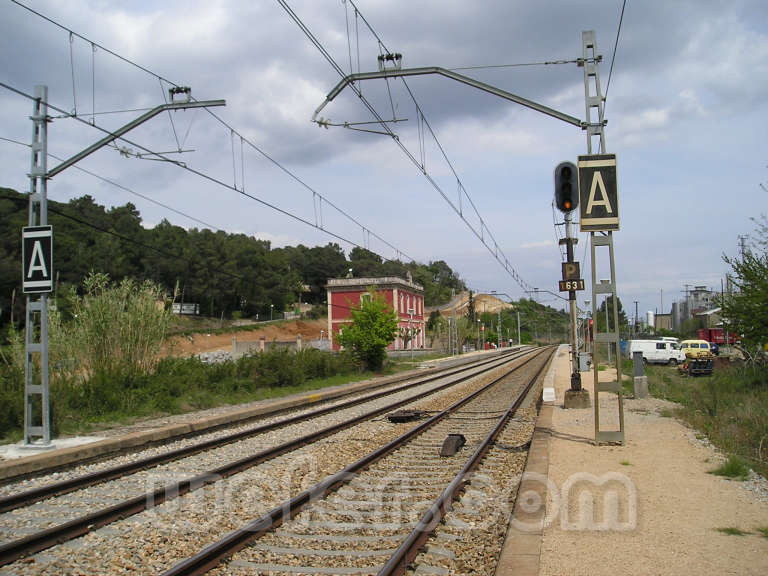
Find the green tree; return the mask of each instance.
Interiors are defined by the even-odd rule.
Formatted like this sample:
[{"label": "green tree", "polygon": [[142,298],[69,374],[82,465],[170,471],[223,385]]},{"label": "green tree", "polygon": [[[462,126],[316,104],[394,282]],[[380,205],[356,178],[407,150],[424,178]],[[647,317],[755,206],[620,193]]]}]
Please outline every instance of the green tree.
[{"label": "green tree", "polygon": [[354,356],[366,365],[368,369],[376,371],[381,370],[386,354],[386,348],[394,341],[398,326],[398,320],[396,312],[388,305],[383,295],[371,289],[368,292],[369,297],[364,297],[359,308],[351,310],[352,324],[344,327],[343,331],[338,335],[338,340],[341,345],[351,350]]},{"label": "green tree", "polygon": [[[603,299],[596,313],[597,316],[595,320],[598,332],[602,333],[614,330],[613,305],[613,295]],[[617,307],[619,319],[619,327],[624,327],[627,323],[627,317],[622,305],[621,299],[617,297]],[[608,326],[609,330],[606,330],[606,305],[608,312]]]},{"label": "green tree", "polygon": [[764,248],[768,239],[768,234],[757,242],[758,251],[746,250],[741,258],[723,257],[724,261],[731,266],[733,273],[732,281],[737,291],[724,294],[721,299],[723,317],[727,320],[729,330],[741,335],[744,347],[751,353],[758,350],[760,346],[768,342],[768,248]]}]

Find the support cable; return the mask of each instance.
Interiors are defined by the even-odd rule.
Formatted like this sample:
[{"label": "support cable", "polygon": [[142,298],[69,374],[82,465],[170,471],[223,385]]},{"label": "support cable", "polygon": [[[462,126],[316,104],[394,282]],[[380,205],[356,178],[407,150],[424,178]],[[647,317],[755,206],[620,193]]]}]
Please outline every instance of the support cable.
[{"label": "support cable", "polygon": [[[366,107],[379,122],[388,135],[390,135],[401,150],[411,161],[415,166],[419,167],[427,180],[448,203],[467,225],[475,236],[484,244],[490,253],[494,255],[493,249],[485,242],[483,237],[460,213],[436,181],[425,171],[420,168],[419,161],[394,133],[383,118],[379,114],[368,100],[364,98],[360,90],[354,83],[350,83],[350,88],[355,92]],[[287,4],[285,0],[277,0],[278,2],[342,78],[346,77],[343,70],[303,22]],[[525,290],[531,288],[512,267],[505,256],[503,261],[497,257],[496,259],[520,286]],[[376,38],[380,40],[365,19],[361,14],[363,20],[372,32]],[[347,1],[356,7],[352,0]],[[467,196],[472,204],[472,199]],[[403,78],[404,84],[408,85]]]},{"label": "support cable", "polygon": [[94,124],[95,122],[96,107],[95,104],[95,61],[96,45],[91,41],[91,56],[92,78],[92,106],[91,123]]},{"label": "support cable", "polygon": [[[172,253],[142,242],[109,229],[98,226],[90,222],[49,206],[48,211],[87,227],[115,237],[125,242],[131,243],[158,253],[164,256],[178,260],[182,260],[193,267],[202,267],[210,271],[217,272],[227,276],[247,282],[249,282],[249,279],[239,275],[214,266],[209,265],[201,266],[199,260],[188,258],[179,253]],[[23,202],[26,206],[26,200],[22,198],[17,198],[10,196],[0,195],[0,197],[13,201]]]},{"label": "support cable", "polygon": [[608,81],[607,81],[605,93],[603,97],[603,116],[605,111],[605,107],[607,103],[607,97],[610,86],[617,48],[620,36],[625,9],[627,0],[623,0],[617,32],[616,38],[613,51],[609,73]]},{"label": "support cable", "polygon": [[[220,228],[175,208],[136,191],[111,179],[103,176],[77,165],[72,165],[73,168],[80,171],[105,183],[120,189],[128,193],[136,196],[176,214],[202,225],[215,231],[220,231]],[[31,149],[31,145],[20,141],[0,136],[0,140],[26,147]],[[48,152],[47,156],[61,162],[67,160],[52,153]]]},{"label": "support cable", "polygon": [[73,46],[74,38],[72,32],[70,32],[69,37],[69,45],[70,63],[71,75],[73,98],[73,114],[77,116],[77,104],[76,93],[75,76],[74,65]]},{"label": "support cable", "polygon": [[[183,146],[180,144],[172,114],[171,110],[167,111],[171,126],[172,130],[177,147],[180,152]],[[163,81],[159,78],[159,82],[163,99],[166,104],[168,103],[168,99],[165,86],[163,85]]]},{"label": "support cable", "polygon": [[[120,136],[119,139],[136,148],[143,150],[147,154],[177,166],[182,169],[198,176],[204,179],[238,193],[265,206],[299,222],[320,230],[329,235],[341,241],[357,247],[364,248],[359,243],[326,229],[317,227],[310,221],[276,205],[240,190],[215,177],[180,162],[167,157],[162,153],[155,152],[143,146],[128,139],[124,136]],[[26,98],[35,101],[35,97],[0,81],[0,86]],[[100,126],[91,123],[78,117],[73,117],[76,121],[86,124],[108,135],[115,135],[110,131]],[[62,109],[48,102],[47,107],[60,112],[64,112]],[[394,246],[384,241],[389,247],[396,251]]]},{"label": "support cable", "polygon": [[[457,207],[446,195],[436,181],[428,175],[423,165],[410,152],[382,120],[382,125],[393,137],[396,143],[401,149],[421,171],[430,183],[449,204],[496,260],[510,273],[511,268],[513,272],[512,276],[524,290],[530,290],[531,286],[521,278],[517,272],[513,270],[505,256],[503,262],[490,244],[486,242],[483,230],[478,233],[470,222],[464,217],[462,209]],[[482,223],[483,219],[472,199],[464,187],[452,163],[424,114],[405,78],[400,78],[415,105],[422,121],[431,134],[443,157],[470,203],[475,213]],[[385,44],[361,12],[360,17],[379,44],[386,52],[390,52]],[[303,23],[299,21],[299,25],[318,48],[324,56],[327,52],[314,38]],[[497,247],[498,243],[489,229],[487,234]],[[348,2],[359,12],[354,0],[345,0]],[[286,9],[294,20],[298,19],[291,10]],[[363,99],[362,94],[358,94],[370,110],[371,106]],[[277,0],[281,5],[285,6],[284,0]],[[338,66],[331,62],[333,67],[338,70]],[[357,88],[351,84],[352,89],[357,92]],[[332,60],[329,54],[326,58]],[[373,114],[378,118],[378,114]]]},{"label": "support cable", "polygon": [[[76,37],[88,42],[121,61],[130,65],[171,86],[178,87],[175,83],[139,64],[69,29],[58,22],[27,6],[16,0],[11,0],[11,2]],[[210,109],[205,110],[221,124],[242,138],[246,144],[303,187],[312,193],[313,189],[296,175],[249,140]],[[360,222],[328,199],[317,193],[320,198],[343,216],[359,227],[364,227]],[[387,247],[411,261],[415,261],[412,257],[397,248],[377,234],[371,233],[374,237]],[[313,225],[303,218],[299,218],[270,204],[253,197],[252,199],[263,203],[263,204],[306,224]],[[358,246],[357,244],[333,233],[323,227],[321,222],[321,227],[314,227],[321,231],[354,246]],[[1,86],[25,97],[30,98],[28,94],[0,82]],[[168,161],[186,169],[191,170],[179,162],[165,158]],[[53,108],[70,118],[72,114],[57,108]],[[343,78],[345,74],[334,62],[334,66]],[[105,132],[110,133],[94,124],[88,123],[90,125]],[[157,155],[138,145],[132,144],[152,154]],[[329,53],[325,52],[327,58],[331,58]],[[126,142],[131,143],[128,139],[122,138]],[[380,117],[378,122],[384,122]],[[323,51],[322,46],[317,47]],[[231,187],[221,183],[227,187]]]}]

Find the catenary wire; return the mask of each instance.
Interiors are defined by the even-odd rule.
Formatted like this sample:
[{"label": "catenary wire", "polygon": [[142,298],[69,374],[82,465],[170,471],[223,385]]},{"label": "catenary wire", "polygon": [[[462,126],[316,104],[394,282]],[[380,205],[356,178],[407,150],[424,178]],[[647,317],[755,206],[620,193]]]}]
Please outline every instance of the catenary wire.
[{"label": "catenary wire", "polygon": [[[348,213],[326,198],[273,158],[268,155],[211,110],[206,109],[217,121],[241,138],[251,147],[305,188],[314,194],[345,217],[394,251],[397,258],[404,257],[411,261],[416,260],[369,229]],[[17,0],[10,0],[15,4],[61,29],[101,50],[171,86],[178,87],[175,83],[139,64],[105,47],[70,29],[49,17],[23,4]],[[216,180],[217,182],[264,204],[269,207],[298,220],[349,244],[363,248],[356,243],[331,232],[321,226],[315,226],[307,221],[260,200],[237,189]],[[64,116],[79,119],[71,113],[57,108]],[[28,97],[30,95],[15,90],[18,94]],[[183,168],[194,171],[178,163],[171,161]],[[95,127],[95,123],[87,123]],[[121,139],[130,143],[126,138]],[[340,71],[343,78],[344,73]],[[3,86],[10,89],[7,85]]]},{"label": "catenary wire", "polygon": [[[49,205],[48,210],[52,213],[75,222],[92,229],[114,237],[122,241],[136,245],[153,251],[165,256],[181,260],[191,265],[192,267],[203,268],[210,271],[217,272],[229,277],[249,283],[251,279],[245,277],[211,265],[203,265],[197,260],[188,258],[180,254],[169,252],[148,244],[142,242],[109,229],[98,226],[92,223],[57,209]],[[26,199],[6,195],[0,192],[0,197],[14,202],[21,203],[26,207],[27,203]],[[360,308],[334,303],[333,307],[345,310],[358,310]]]},{"label": "catenary wire", "polygon": [[[357,94],[360,99],[398,146],[421,172],[433,187],[453,209],[494,257],[524,290],[532,288],[519,275],[505,256],[503,263],[499,257],[499,249],[498,244],[479,213],[476,211],[481,223],[480,233],[467,221],[463,214],[447,196],[440,186],[427,172],[420,164],[418,160],[393,132],[386,122],[362,94],[358,87],[351,83],[350,88]],[[342,78],[346,76],[343,70],[309,29],[290,7],[285,0],[277,0],[278,2]],[[384,44],[361,13],[360,15],[362,19],[380,43],[386,49]],[[495,251],[485,240],[484,229],[494,242]],[[347,0],[355,9],[359,10],[352,0]],[[425,118],[426,124],[435,138],[434,133]],[[462,185],[465,194],[471,200]],[[400,79],[406,84],[405,79]],[[446,156],[446,161],[450,163]]]},{"label": "catenary wire", "polygon": [[[199,261],[185,257],[182,254],[169,252],[148,244],[142,242],[109,229],[98,226],[86,220],[79,218],[49,205],[48,211],[75,222],[98,231],[112,236],[126,242],[131,243],[156,252],[164,256],[184,261],[195,267],[202,267],[208,270],[220,273],[233,278],[248,282],[249,279],[240,275],[233,273],[214,266],[206,265],[201,266]],[[27,200],[3,194],[2,197],[9,200],[26,204]]]},{"label": "catenary wire", "polygon": [[501,69],[523,67],[527,67],[553,65],[578,64],[580,60],[576,59],[561,59],[559,60],[546,61],[523,63],[514,63],[494,65],[480,65],[474,66],[452,67],[446,69],[453,71],[478,70],[491,69]]},{"label": "catenary wire", "polygon": [[[162,153],[155,152],[122,136],[118,139],[146,152],[146,154],[175,165],[184,170],[238,193],[267,207],[293,219],[323,232],[341,241],[360,248],[366,249],[356,242],[341,235],[319,226],[302,217],[237,188],[199,170],[190,167],[178,161],[169,158]],[[0,86],[19,95],[34,101],[35,97],[1,81]],[[108,135],[115,136],[109,130],[78,117],[72,117],[77,121],[94,128]],[[46,103],[48,107],[60,112],[64,112],[64,110],[50,103]]]},{"label": "catenary wire", "polygon": [[[221,229],[200,219],[136,191],[133,190],[124,185],[77,165],[73,165],[74,168],[82,172],[131,194],[139,197],[147,201],[202,225],[216,231],[222,230]],[[20,141],[0,136],[0,140],[10,142],[30,149],[31,145]],[[61,162],[66,160],[52,153],[48,152],[49,157]]]},{"label": "catenary wire", "polygon": [[[474,227],[464,216],[462,208],[457,208],[433,179],[427,175],[426,171],[408,151],[407,154],[442,196],[481,242],[512,277],[524,290],[530,290],[531,286],[526,282],[522,278],[510,264],[497,242],[492,232],[488,228],[473,201],[463,185],[453,165],[418,103],[405,78],[400,78],[415,105],[424,123],[429,130],[445,161],[448,165],[459,185],[460,190],[467,198],[480,222],[480,233],[476,231]],[[360,17],[381,46],[389,53],[389,50],[381,38],[364,16],[360,12]],[[485,240],[484,229],[494,244],[493,250]],[[353,0],[347,0],[355,9],[359,14],[359,10]],[[399,139],[395,140],[404,152],[406,149]],[[504,259],[503,263],[499,258],[499,251]]]},{"label": "catenary wire", "polygon": [[611,81],[614,65],[616,53],[621,31],[626,4],[627,0],[623,0],[619,23],[617,29],[617,33],[613,50],[609,72],[609,75],[603,100],[603,112],[605,112],[605,108],[607,104],[607,97]]}]

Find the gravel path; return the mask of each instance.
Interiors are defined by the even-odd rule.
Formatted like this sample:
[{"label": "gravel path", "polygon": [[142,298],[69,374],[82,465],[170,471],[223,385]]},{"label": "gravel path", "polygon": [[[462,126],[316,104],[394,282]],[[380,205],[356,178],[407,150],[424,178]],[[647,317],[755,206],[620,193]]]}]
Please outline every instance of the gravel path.
[{"label": "gravel path", "polygon": [[[567,351],[562,347],[556,361],[556,386],[558,403],[553,410],[549,468],[549,477],[561,491],[559,513],[546,529],[542,541],[540,574],[544,576],[565,574],[597,576],[604,575],[669,574],[698,576],[702,574],[768,575],[768,541],[756,529],[768,527],[768,500],[764,491],[765,482],[754,478],[747,482],[728,480],[708,473],[722,460],[722,456],[692,430],[675,419],[662,416],[669,403],[652,398],[626,400],[625,408],[627,442],[625,446],[595,446],[590,443],[593,436],[593,410],[564,410],[560,406],[568,380]],[[618,497],[616,526],[596,530],[575,498],[564,498],[563,487],[578,474],[592,474],[600,478],[610,473],[627,480],[636,500],[634,523],[628,511],[629,498]],[[606,428],[612,428],[607,419],[616,413],[616,399],[604,392],[601,396],[601,419],[606,418]],[[591,488],[598,508],[607,490],[592,482]],[[728,535],[719,530],[736,528],[750,533],[743,536]],[[583,375],[582,381],[594,400],[591,375]],[[568,510],[567,523],[562,514]]]}]

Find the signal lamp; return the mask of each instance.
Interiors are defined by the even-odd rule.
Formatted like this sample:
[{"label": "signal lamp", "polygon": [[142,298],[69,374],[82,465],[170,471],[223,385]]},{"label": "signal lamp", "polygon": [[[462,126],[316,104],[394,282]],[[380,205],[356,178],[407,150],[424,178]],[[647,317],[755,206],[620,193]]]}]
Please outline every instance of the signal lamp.
[{"label": "signal lamp", "polygon": [[555,185],[555,203],[559,211],[566,213],[575,209],[578,205],[578,186],[576,166],[570,162],[561,162],[555,169],[554,173]]}]

